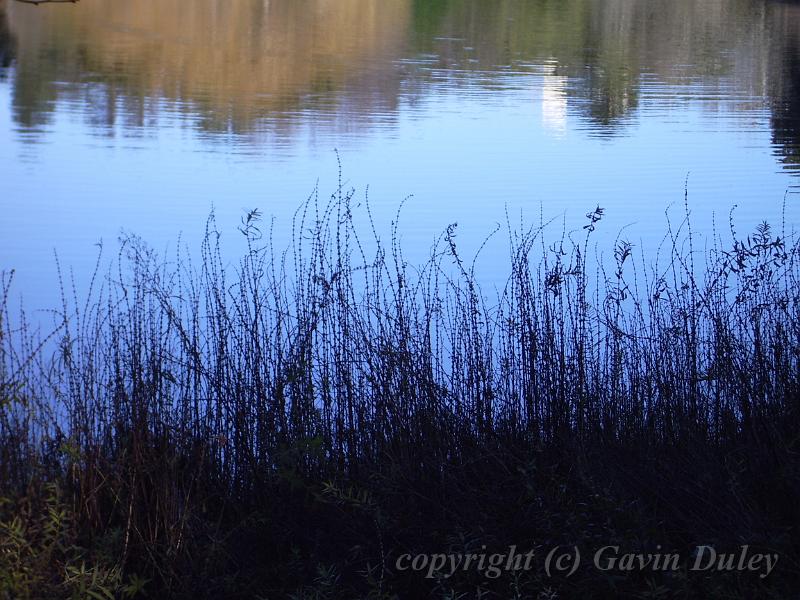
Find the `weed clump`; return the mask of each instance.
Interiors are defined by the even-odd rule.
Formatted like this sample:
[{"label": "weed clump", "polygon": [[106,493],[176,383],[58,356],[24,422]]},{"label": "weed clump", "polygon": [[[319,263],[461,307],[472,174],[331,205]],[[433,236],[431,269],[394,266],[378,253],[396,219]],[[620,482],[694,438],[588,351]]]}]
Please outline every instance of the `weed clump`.
[{"label": "weed clump", "polygon": [[[800,465],[797,461],[800,387],[800,294],[797,238],[763,224],[751,235],[724,245],[719,238],[705,254],[695,253],[687,221],[666,235],[668,254],[648,263],[624,238],[616,241],[610,262],[593,258],[591,235],[604,215],[600,206],[588,214],[584,231],[547,240],[546,226],[508,231],[511,275],[496,297],[488,299],[472,264],[458,253],[455,224],[447,228],[422,266],[408,266],[394,232],[387,246],[374,231],[368,242],[354,226],[352,193],[340,188],[327,203],[312,197],[293,219],[294,244],[285,252],[276,251],[257,211],[248,212],[240,227],[248,248],[236,266],[226,266],[213,218],[208,221],[198,263],[182,252],[167,263],[136,237],[123,239],[114,269],[95,277],[85,300],[65,289],[57,330],[44,341],[28,335],[23,314],[13,327],[6,301],[11,277],[3,277],[0,319],[0,478],[6,499],[0,513],[0,589],[6,597],[152,595],[180,597],[454,597],[477,589],[507,597],[604,597],[610,594],[693,595],[786,593],[797,576]],[[649,548],[656,544],[680,552],[710,540],[722,547],[761,544],[781,553],[782,563],[769,579],[689,572],[627,573],[613,579],[586,566],[569,578],[550,578],[539,568],[490,580],[473,571],[435,578],[397,569],[397,557],[408,552],[472,552],[482,547],[546,548],[555,544]]]}]

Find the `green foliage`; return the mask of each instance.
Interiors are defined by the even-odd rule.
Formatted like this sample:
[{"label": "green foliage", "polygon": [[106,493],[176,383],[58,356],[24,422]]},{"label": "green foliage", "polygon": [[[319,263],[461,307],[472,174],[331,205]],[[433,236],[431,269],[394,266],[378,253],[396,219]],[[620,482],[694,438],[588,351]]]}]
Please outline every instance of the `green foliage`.
[{"label": "green foliage", "polygon": [[59,486],[53,482],[41,485],[41,491],[31,489],[28,494],[15,500],[0,497],[0,599],[61,598],[75,600],[113,600],[117,598],[140,598],[145,596],[147,581],[133,574],[124,579],[121,568],[109,556],[87,559],[87,550],[78,545],[73,512],[62,496]]}]

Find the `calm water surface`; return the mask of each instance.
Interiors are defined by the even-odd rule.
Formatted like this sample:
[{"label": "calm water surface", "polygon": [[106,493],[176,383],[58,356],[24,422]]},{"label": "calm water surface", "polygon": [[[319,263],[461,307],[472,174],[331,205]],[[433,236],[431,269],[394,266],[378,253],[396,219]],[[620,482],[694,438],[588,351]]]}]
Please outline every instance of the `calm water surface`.
[{"label": "calm water surface", "polygon": [[[599,204],[608,214],[597,234],[612,240],[623,226],[629,239],[645,249],[657,247],[664,233],[668,206],[680,220],[686,177],[695,229],[710,232],[713,215],[724,230],[733,204],[740,232],[765,219],[800,226],[800,15],[800,4],[765,0],[192,0],[82,0],[77,4],[37,7],[0,0],[0,269],[17,269],[17,289],[35,309],[56,302],[54,249],[82,282],[93,264],[99,239],[112,247],[121,229],[135,232],[162,249],[183,232],[184,240],[197,240],[211,207],[235,247],[242,210],[255,207],[276,218],[276,235],[285,237],[294,209],[318,186],[325,196],[336,188],[338,148],[345,178],[363,200],[366,187],[379,227],[388,226],[406,195],[400,228],[409,256],[421,258],[435,235],[456,220],[464,252],[470,253],[507,213],[536,223],[542,217],[579,229],[586,212]],[[486,262],[506,257],[502,239],[487,249]]]}]

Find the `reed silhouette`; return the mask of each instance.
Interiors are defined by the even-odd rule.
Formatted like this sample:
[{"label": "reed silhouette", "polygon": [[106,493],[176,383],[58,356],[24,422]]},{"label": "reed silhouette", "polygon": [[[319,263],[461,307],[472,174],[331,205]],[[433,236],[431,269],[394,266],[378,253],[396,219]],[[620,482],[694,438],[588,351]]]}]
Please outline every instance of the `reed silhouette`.
[{"label": "reed silhouette", "polygon": [[[63,281],[59,326],[50,336],[34,336],[24,314],[12,315],[7,304],[12,274],[3,276],[0,318],[0,548],[0,591],[4,597],[271,597],[322,598],[490,597],[786,597],[798,577],[800,341],[798,239],[765,223],[749,236],[713,234],[711,248],[698,251],[689,221],[667,225],[663,252],[647,258],[620,237],[609,260],[599,259],[591,237],[604,216],[601,206],[589,212],[580,233],[551,235],[552,226],[507,226],[511,276],[496,296],[484,293],[473,261],[459,253],[455,223],[445,230],[424,264],[409,266],[398,240],[396,220],[389,241],[355,227],[353,193],[340,187],[327,201],[314,196],[295,214],[291,248],[275,249],[269,224],[254,210],[241,220],[248,251],[231,267],[224,258],[212,216],[198,257],[180,250],[168,261],[132,235],[123,240],[112,269],[98,269],[86,294]],[[612,576],[587,566],[568,577],[548,577],[540,568],[491,579],[476,571],[432,579],[394,567],[404,552],[472,552],[482,548],[619,545],[635,552],[661,547],[683,553],[699,542],[726,548],[747,544],[780,553],[781,563],[767,579],[750,573],[632,572]]]}]

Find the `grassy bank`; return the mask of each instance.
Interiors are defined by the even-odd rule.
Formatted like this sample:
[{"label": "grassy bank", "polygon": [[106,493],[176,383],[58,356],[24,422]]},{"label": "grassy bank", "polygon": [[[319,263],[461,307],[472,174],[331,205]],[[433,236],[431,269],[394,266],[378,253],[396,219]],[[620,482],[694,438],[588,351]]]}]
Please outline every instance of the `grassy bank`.
[{"label": "grassy bank", "polygon": [[[22,316],[8,314],[9,275],[3,277],[0,348],[0,597],[368,598],[787,597],[800,577],[800,459],[800,298],[797,238],[764,224],[747,237],[732,230],[700,253],[686,222],[669,227],[660,257],[644,257],[622,238],[599,261],[591,236],[602,223],[602,208],[589,212],[584,229],[554,236],[548,227],[508,228],[510,278],[498,295],[483,293],[472,259],[459,255],[455,225],[442,234],[425,265],[407,265],[395,235],[384,241],[353,226],[351,194],[339,190],[328,202],[308,201],[293,219],[294,244],[286,253],[272,248],[270,228],[254,210],[241,223],[249,251],[233,266],[224,261],[212,218],[198,260],[186,254],[160,258],[136,237],[124,240],[112,270],[96,274],[90,291],[77,293],[64,281],[58,329],[50,339],[33,339]],[[772,573],[597,568],[589,558],[601,546],[617,545],[626,552],[670,551],[689,559],[697,544],[711,544],[721,553],[746,545],[781,556]],[[531,568],[489,577],[485,569],[463,569],[448,576],[397,566],[403,554],[501,552],[511,546],[535,553]],[[547,572],[546,555],[555,545],[578,546],[585,559],[573,574]]]}]

